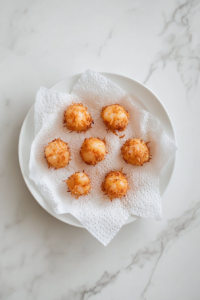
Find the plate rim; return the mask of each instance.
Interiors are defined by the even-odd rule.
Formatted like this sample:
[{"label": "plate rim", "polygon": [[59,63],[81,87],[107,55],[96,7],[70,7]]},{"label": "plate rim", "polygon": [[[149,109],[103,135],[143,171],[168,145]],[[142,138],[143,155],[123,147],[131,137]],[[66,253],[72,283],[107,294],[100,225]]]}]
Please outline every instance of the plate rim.
[{"label": "plate rim", "polygon": [[[23,121],[20,131],[19,135],[18,146],[18,156],[21,173],[27,187],[29,191],[33,197],[42,208],[48,213],[54,217],[58,220],[66,224],[80,228],[85,229],[82,225],[83,224],[77,224],[73,223],[70,221],[68,222],[59,218],[60,215],[55,215],[49,211],[44,207],[42,205],[36,198],[32,191],[32,190],[29,186],[28,180],[26,178],[23,172],[20,151],[22,140],[22,133],[25,123],[27,120],[29,115],[34,107],[35,101],[28,111],[24,120]],[[97,72],[100,74],[106,77],[106,75],[109,76],[115,76],[120,77],[124,79],[129,80],[134,82],[140,86],[148,92],[150,92],[156,99],[159,103],[166,114],[171,126],[172,133],[174,142],[177,146],[177,141],[175,132],[173,124],[168,112],[164,105],[160,100],[158,96],[150,89],[143,84],[132,78],[120,74],[107,72]],[[63,81],[68,80],[69,80],[76,77],[79,79],[81,75],[85,74],[83,73],[85,72],[81,73],[80,73],[65,77],[53,84],[49,89],[55,91],[54,88],[57,84]],[[176,158],[177,154],[175,151],[174,157],[174,161],[173,166],[171,171],[171,175],[169,179],[168,183],[161,197],[164,195],[168,187],[169,186],[173,176],[175,167],[176,165]],[[135,219],[128,221],[128,218],[127,221],[122,226],[127,225],[140,219],[138,216],[133,216]]]}]

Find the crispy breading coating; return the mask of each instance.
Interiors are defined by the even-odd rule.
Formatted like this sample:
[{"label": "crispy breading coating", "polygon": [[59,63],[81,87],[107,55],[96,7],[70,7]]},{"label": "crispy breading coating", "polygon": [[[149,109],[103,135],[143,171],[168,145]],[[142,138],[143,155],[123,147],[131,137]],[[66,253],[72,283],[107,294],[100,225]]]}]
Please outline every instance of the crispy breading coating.
[{"label": "crispy breading coating", "polygon": [[110,171],[105,177],[105,179],[101,187],[103,192],[109,197],[111,201],[115,198],[120,198],[126,195],[128,188],[128,182],[126,178],[125,174],[120,171]]},{"label": "crispy breading coating", "polygon": [[147,145],[149,143],[143,143],[145,142],[141,139],[130,139],[125,142],[126,143],[122,146],[121,151],[123,157],[127,164],[133,164],[131,165],[141,166],[145,163],[149,162],[151,158],[150,157],[150,151]]},{"label": "crispy breading coating", "polygon": [[93,120],[87,109],[82,103],[76,103],[78,104],[73,104],[69,106],[65,112],[64,119],[65,127],[67,127],[70,131],[85,132],[90,128],[93,122]]},{"label": "crispy breading coating", "polygon": [[80,152],[81,158],[82,158],[84,162],[90,165],[94,165],[103,160],[104,160],[105,156],[107,152],[106,148],[105,141],[97,138],[86,138],[83,143]]},{"label": "crispy breading coating", "polygon": [[67,166],[70,160],[70,153],[69,149],[68,144],[63,141],[59,138],[58,138],[49,143],[45,148],[45,157],[49,166],[50,167],[54,167],[55,169],[59,169]]},{"label": "crispy breading coating", "polygon": [[106,125],[107,129],[111,130],[112,132],[116,134],[116,131],[124,131],[129,122],[129,114],[123,107],[118,104],[113,104],[115,105],[110,105],[102,108],[101,116],[105,125]]},{"label": "crispy breading coating", "polygon": [[71,192],[71,194],[77,198],[80,196],[87,195],[89,192],[91,188],[90,179],[88,175],[86,173],[82,172],[77,172],[72,175],[65,181],[67,185],[69,190],[67,191]]}]

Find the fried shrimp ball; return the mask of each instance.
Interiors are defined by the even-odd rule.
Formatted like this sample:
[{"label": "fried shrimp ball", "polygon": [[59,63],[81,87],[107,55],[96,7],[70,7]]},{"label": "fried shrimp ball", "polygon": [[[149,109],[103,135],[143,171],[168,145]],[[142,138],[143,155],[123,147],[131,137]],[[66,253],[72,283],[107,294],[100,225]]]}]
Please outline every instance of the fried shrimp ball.
[{"label": "fried shrimp ball", "polygon": [[79,196],[86,195],[88,194],[90,189],[91,189],[90,180],[89,176],[83,172],[77,172],[72,175],[64,182],[66,182],[69,189],[69,193],[70,191],[72,195],[77,197],[78,198]]},{"label": "fried shrimp ball", "polygon": [[104,141],[97,138],[86,138],[83,143],[80,152],[80,154],[84,162],[90,165],[94,165],[103,160],[104,160],[105,156],[107,152],[105,143]]},{"label": "fried shrimp ball", "polygon": [[141,166],[145,163],[150,161],[150,153],[149,149],[142,139],[130,139],[125,142],[121,149],[121,152],[126,163],[138,166]]},{"label": "fried shrimp ball", "polygon": [[81,103],[76,103],[78,104],[73,104],[68,107],[66,111],[64,116],[65,120],[64,120],[66,124],[65,125],[69,130],[74,131],[80,132],[82,131],[86,132],[90,127],[91,129],[91,125],[93,121],[93,120],[86,107]]},{"label": "fried shrimp ball", "polygon": [[115,131],[121,131],[125,130],[129,122],[129,113],[121,106],[117,104],[113,104],[115,105],[110,105],[103,108],[101,114],[103,121],[108,129],[115,133]]},{"label": "fried shrimp ball", "polygon": [[101,187],[103,192],[108,195],[108,196],[111,200],[115,198],[120,198],[126,194],[128,189],[128,183],[126,178],[124,174],[120,171],[110,171],[106,176],[104,182],[103,182]]},{"label": "fried shrimp ball", "polygon": [[48,146],[45,147],[45,156],[49,167],[54,167],[55,169],[59,169],[64,167],[67,166],[70,160],[70,153],[69,149],[68,144],[63,141],[59,138],[58,138],[49,143]]}]

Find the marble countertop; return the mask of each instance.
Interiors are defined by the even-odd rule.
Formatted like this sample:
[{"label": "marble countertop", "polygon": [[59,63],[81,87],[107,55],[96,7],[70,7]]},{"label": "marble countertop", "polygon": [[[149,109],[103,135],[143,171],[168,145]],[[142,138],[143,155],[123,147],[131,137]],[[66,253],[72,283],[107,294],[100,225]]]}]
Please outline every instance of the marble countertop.
[{"label": "marble countertop", "polygon": [[[200,2],[196,0],[187,1],[163,0],[130,0],[92,1],[68,0],[48,1],[2,0],[0,14],[0,131],[1,135],[0,184],[1,195],[0,200],[0,299],[13,300],[31,299],[70,300],[104,299],[151,300],[196,300],[200,299],[200,233],[200,208],[199,157],[200,141],[199,137],[200,115]],[[125,75],[143,83],[153,91],[160,98],[170,115],[176,132],[178,147],[176,166],[173,178],[163,198],[163,217],[161,222],[145,219],[141,219],[129,225],[124,226],[107,247],[103,246],[85,230],[67,225],[57,220],[42,209],[29,192],[22,177],[18,161],[18,139],[23,120],[34,101],[36,92],[40,86],[49,87],[62,78],[85,71],[86,68]]]}]

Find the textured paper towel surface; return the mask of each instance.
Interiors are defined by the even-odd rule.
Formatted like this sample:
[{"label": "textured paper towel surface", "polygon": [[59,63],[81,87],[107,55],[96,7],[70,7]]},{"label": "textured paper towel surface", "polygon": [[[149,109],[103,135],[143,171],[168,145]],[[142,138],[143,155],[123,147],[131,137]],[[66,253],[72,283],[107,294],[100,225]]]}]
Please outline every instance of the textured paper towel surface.
[{"label": "textured paper towel surface", "polygon": [[[133,105],[128,94],[106,78],[91,70],[87,70],[75,85],[72,91],[71,95],[61,94],[41,87],[36,96],[35,113],[35,128],[36,136],[31,149],[30,166],[30,178],[34,180],[43,195],[53,208],[57,214],[70,213],[76,217],[83,225],[86,229],[105,245],[112,239],[131,214],[146,218],[161,219],[161,201],[159,193],[159,177],[163,167],[176,150],[175,143],[166,135],[157,119],[146,111],[140,110]],[[88,109],[94,121],[92,128],[85,133],[78,133],[74,132],[70,133],[68,129],[63,127],[64,110],[73,102],[83,103]],[[101,110],[103,106],[117,103],[121,105],[129,112],[130,117],[129,124],[124,132],[119,134],[119,136],[126,134],[124,138],[120,139],[112,133],[107,131],[105,126],[100,116]],[[145,164],[141,167],[134,166],[126,164],[122,158],[120,150],[125,141],[130,138],[141,138],[146,142],[150,141],[150,151],[152,158],[150,162]],[[52,168],[48,169],[47,163],[44,157],[44,149],[46,145],[54,139],[58,137],[67,142],[70,148],[71,156],[72,159],[67,167],[57,170]],[[104,196],[101,190],[101,184],[106,174],[112,170],[121,170],[121,167],[126,174],[130,187],[125,197],[121,199],[115,199],[111,202],[107,196]],[[97,137],[106,139],[106,145],[108,152],[104,161],[100,162],[95,166],[90,166],[84,163],[79,154],[80,148],[85,138]],[[92,188],[90,194],[76,199],[72,197],[70,193],[67,193],[67,186],[63,181],[75,172],[84,170],[90,176]]]}]

